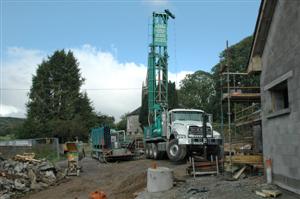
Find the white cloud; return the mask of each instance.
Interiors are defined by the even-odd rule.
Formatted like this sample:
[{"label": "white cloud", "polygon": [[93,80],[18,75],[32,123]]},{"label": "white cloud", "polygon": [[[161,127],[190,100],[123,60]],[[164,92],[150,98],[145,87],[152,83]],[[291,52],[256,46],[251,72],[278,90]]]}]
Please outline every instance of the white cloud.
[{"label": "white cloud", "polygon": [[168,76],[169,80],[174,82],[176,83],[176,87],[177,89],[180,88],[180,81],[184,79],[187,74],[191,74],[194,72],[192,71],[180,71],[180,72],[176,74],[177,73],[170,73],[169,71]]},{"label": "white cloud", "polygon": [[45,56],[46,55],[44,52],[37,50],[27,49],[19,47],[12,47],[7,49],[7,58],[8,59],[4,60],[2,73],[3,81],[3,88],[12,88],[17,89],[24,88],[24,85],[27,89],[30,84],[31,86],[31,81],[32,75],[33,75],[38,64],[40,64],[42,60]]},{"label": "white cloud", "polygon": [[158,12],[161,11],[161,12],[165,9],[169,9],[173,10],[175,9],[170,0],[141,0],[141,3],[143,7],[147,9],[149,13],[153,13],[151,12],[156,11]]},{"label": "white cloud", "polygon": [[101,111],[103,113],[113,115],[117,119],[124,113],[132,110],[141,105],[141,91],[142,83],[145,79],[146,73],[146,68],[144,65],[131,62],[125,63],[121,63],[109,52],[98,51],[96,48],[89,45],[85,45],[81,48],[77,49],[72,49],[76,58],[77,58],[80,64],[82,75],[86,80],[83,89],[87,89],[88,96],[92,99],[93,105],[97,111]]},{"label": "white cloud", "polygon": [[13,106],[9,106],[1,104],[0,104],[0,116],[3,117],[15,114],[16,114],[20,111],[15,107]]},{"label": "white cloud", "polygon": [[25,105],[28,99],[27,95],[29,91],[31,84],[32,75],[34,74],[38,64],[40,64],[45,55],[42,51],[22,48],[20,47],[12,47],[7,49],[7,58],[3,60],[2,72],[1,77],[1,102],[3,110],[1,112],[8,116],[21,117],[25,117]]},{"label": "white cloud", "polygon": [[[120,63],[116,57],[118,52],[116,46],[113,53],[102,51],[90,45],[83,45],[82,47],[71,49],[80,64],[82,76],[86,79],[82,89],[86,89],[88,95],[91,100],[96,111],[112,115],[118,120],[120,116],[126,112],[129,112],[141,105],[141,90],[142,82],[145,80],[147,68],[145,65],[132,62]],[[40,64],[43,58],[45,59],[46,54],[43,51],[20,48],[8,48],[9,59],[5,60],[3,64],[3,88],[14,88],[18,90],[3,90],[2,104],[17,108],[6,114],[10,116],[25,116],[25,104],[28,100],[27,94],[31,85],[32,74],[34,74],[38,64]],[[169,79],[176,82],[177,87],[186,74],[193,73],[190,71],[182,71],[177,74],[169,73]]]},{"label": "white cloud", "polygon": [[168,0],[143,0],[144,3],[156,6],[165,6],[170,4],[170,1]]}]

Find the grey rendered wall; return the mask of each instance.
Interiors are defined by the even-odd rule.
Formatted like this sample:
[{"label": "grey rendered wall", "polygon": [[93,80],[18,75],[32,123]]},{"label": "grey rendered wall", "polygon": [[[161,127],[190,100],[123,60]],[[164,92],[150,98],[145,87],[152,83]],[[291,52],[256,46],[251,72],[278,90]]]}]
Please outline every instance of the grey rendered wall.
[{"label": "grey rendered wall", "polygon": [[[300,194],[300,1],[292,0],[279,0],[277,5],[275,11],[265,47],[262,58],[261,90],[262,92],[262,121],[264,157],[273,159],[273,178],[275,183],[285,188]],[[271,101],[269,92],[262,89],[271,82],[290,71],[294,74],[288,80],[288,89],[290,113],[272,118],[267,118],[270,113]]]}]

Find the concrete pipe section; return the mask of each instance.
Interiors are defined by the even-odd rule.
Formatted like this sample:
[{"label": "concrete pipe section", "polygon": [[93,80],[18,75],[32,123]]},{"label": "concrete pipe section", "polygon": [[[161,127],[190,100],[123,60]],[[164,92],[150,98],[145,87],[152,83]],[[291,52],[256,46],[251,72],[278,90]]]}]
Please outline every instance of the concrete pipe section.
[{"label": "concrete pipe section", "polygon": [[158,167],[156,168],[148,168],[147,175],[147,188],[148,192],[156,192],[165,191],[171,189],[173,186],[173,170],[165,167]]}]

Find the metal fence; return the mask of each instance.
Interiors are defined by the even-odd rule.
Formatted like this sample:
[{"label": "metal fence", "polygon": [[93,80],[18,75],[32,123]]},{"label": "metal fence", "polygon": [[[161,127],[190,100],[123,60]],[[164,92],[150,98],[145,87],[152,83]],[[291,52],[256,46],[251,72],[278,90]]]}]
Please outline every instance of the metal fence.
[{"label": "metal fence", "polygon": [[35,139],[28,139],[16,140],[4,141],[0,141],[0,153],[2,157],[6,158],[10,158],[18,154],[23,154],[24,152],[29,153],[35,153],[37,158],[44,158],[52,160],[55,159],[59,159],[59,142],[58,138],[37,138]]}]

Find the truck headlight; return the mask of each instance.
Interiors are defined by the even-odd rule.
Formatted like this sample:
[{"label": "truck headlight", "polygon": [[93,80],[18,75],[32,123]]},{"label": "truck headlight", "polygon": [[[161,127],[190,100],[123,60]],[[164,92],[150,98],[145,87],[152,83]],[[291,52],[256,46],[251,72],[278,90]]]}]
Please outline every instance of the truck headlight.
[{"label": "truck headlight", "polygon": [[215,131],[213,131],[213,137],[216,139],[222,139],[221,135],[219,135],[221,134]]},{"label": "truck headlight", "polygon": [[177,139],[185,139],[186,137],[186,135],[180,134],[178,134],[177,137]]},{"label": "truck headlight", "polygon": [[221,136],[219,135],[214,135],[214,138],[217,139],[221,139]]}]

